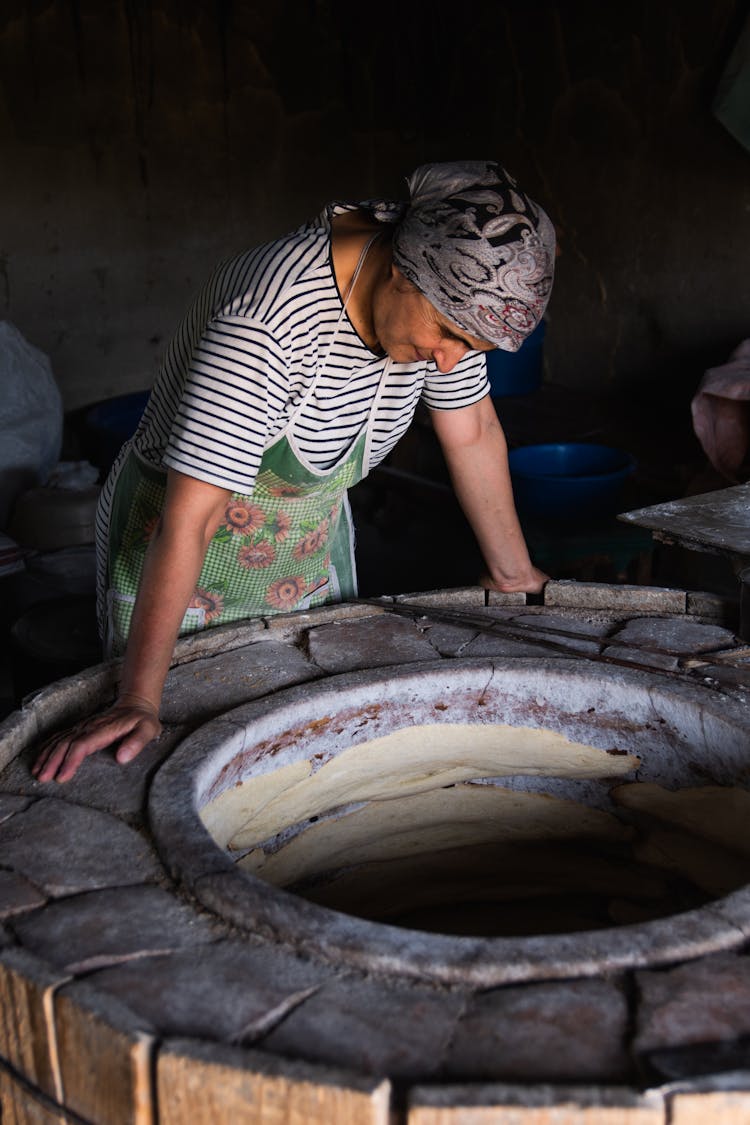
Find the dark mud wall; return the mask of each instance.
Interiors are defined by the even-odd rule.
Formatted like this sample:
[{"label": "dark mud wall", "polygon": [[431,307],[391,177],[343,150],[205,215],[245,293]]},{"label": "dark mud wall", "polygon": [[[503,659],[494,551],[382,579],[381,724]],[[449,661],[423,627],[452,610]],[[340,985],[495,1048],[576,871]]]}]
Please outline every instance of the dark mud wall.
[{"label": "dark mud wall", "polygon": [[408,3],[351,4],[338,0],[6,0],[0,12],[0,313],[50,356],[68,408],[150,385],[161,349],[195,289],[217,258],[294,226],[330,198],[401,192],[404,175],[423,160],[498,156],[548,209],[559,229],[562,248],[548,331],[547,380],[577,389],[625,389],[645,399],[687,399],[706,364],[721,362],[748,330],[747,264],[750,253],[750,155],[712,116],[711,105],[723,67],[742,29],[745,5],[738,0],[650,0],[640,3]]}]

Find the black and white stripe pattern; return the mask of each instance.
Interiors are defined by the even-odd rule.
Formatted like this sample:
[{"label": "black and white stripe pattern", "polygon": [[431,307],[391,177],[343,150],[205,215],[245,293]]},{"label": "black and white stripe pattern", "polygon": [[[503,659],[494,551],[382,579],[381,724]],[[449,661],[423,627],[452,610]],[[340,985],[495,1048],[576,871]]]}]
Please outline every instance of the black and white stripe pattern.
[{"label": "black and white stripe pattern", "polygon": [[251,493],[264,448],[282,431],[317,377],[316,385],[290,430],[296,449],[313,469],[325,470],[338,461],[362,429],[381,381],[385,380],[372,420],[371,467],[384,458],[409,426],[420,397],[433,409],[453,409],[474,403],[488,392],[484,355],[469,353],[448,376],[439,374],[432,363],[390,364],[368,351],[345,315],[341,320],[341,300],[333,277],[330,255],[330,218],[347,207],[338,205],[289,236],[240,255],[220,266],[193,304],[169,348],[133,445],[150,464],[169,466],[185,474],[242,493]]}]

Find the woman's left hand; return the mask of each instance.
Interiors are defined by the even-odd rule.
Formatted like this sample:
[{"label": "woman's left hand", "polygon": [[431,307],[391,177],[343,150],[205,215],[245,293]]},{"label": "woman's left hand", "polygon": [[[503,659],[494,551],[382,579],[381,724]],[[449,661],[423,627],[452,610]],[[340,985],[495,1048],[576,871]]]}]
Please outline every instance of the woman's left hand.
[{"label": "woman's left hand", "polygon": [[44,743],[31,771],[39,782],[55,781],[66,782],[72,778],[88,756],[108,747],[116,747],[116,759],[121,765],[130,761],[150,742],[158,737],[162,729],[156,709],[146,701],[123,696],[106,711],[89,717],[67,730],[57,733]]}]

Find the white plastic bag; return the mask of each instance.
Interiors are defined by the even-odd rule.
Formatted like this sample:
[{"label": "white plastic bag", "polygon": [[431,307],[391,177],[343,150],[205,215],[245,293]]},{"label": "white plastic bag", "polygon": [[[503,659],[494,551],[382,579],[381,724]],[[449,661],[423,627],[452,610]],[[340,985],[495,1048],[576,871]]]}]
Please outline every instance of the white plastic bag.
[{"label": "white plastic bag", "polygon": [[0,527],[5,529],[14,500],[22,491],[45,482],[58,460],[62,441],[63,411],[60,393],[54,379],[48,357],[26,341],[18,329],[8,322],[0,321]]}]

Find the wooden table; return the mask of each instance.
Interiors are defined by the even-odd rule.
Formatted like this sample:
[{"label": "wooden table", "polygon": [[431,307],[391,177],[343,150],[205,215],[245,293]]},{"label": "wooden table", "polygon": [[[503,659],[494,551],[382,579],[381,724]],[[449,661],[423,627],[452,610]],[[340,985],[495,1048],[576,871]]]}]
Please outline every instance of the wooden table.
[{"label": "wooden table", "polygon": [[750,565],[750,483],[693,496],[623,513],[618,518],[623,521],[651,529],[654,539],[695,550],[725,555],[731,559],[737,571]]},{"label": "wooden table", "polygon": [[693,550],[718,554],[728,557],[740,583],[740,613],[739,636],[750,641],[750,483],[692,496],[624,513],[617,518],[625,522],[649,528],[654,539]]}]

